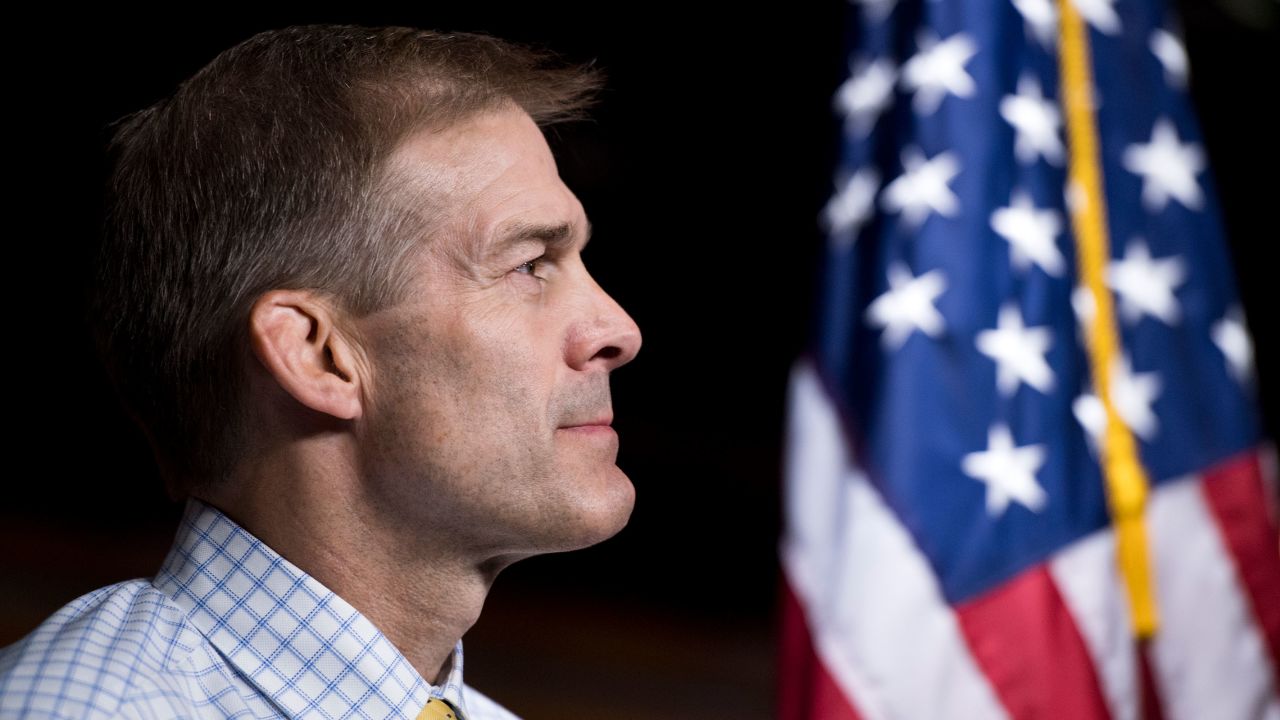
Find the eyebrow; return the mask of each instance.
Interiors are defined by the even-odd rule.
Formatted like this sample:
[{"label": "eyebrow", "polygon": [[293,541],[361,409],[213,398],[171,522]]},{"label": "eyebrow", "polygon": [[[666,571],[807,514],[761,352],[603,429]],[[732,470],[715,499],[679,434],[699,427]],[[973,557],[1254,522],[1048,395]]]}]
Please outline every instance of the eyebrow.
[{"label": "eyebrow", "polygon": [[[492,250],[493,255],[500,254],[508,249],[523,242],[534,241],[542,242],[550,246],[563,246],[571,243],[574,235],[574,226],[568,222],[555,224],[534,223],[519,221],[505,227],[498,233],[498,238]],[[583,248],[592,236],[592,223],[587,219]]]}]

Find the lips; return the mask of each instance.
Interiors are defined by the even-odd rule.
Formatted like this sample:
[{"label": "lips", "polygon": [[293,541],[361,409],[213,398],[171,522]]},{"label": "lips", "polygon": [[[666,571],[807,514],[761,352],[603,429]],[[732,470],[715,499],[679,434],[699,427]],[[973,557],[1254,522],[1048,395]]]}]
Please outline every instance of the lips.
[{"label": "lips", "polygon": [[577,428],[594,427],[600,426],[607,427],[611,425],[613,419],[611,415],[605,414],[589,420],[578,422],[574,422],[560,426],[565,429]]}]

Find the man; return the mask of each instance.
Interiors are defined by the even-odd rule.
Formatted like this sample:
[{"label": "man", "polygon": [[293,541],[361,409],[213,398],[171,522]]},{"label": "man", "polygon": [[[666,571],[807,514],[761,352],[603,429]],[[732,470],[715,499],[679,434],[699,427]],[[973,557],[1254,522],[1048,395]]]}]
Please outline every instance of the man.
[{"label": "man", "polygon": [[629,518],[635,491],[616,463],[608,374],[634,357],[641,343],[637,325],[589,276],[580,255],[591,231],[581,204],[562,182],[538,125],[579,116],[602,80],[593,69],[550,66],[550,57],[485,36],[324,25],[263,33],[220,55],[171,97],[122,121],[112,143],[113,166],[92,316],[102,354],[127,407],[146,432],[172,495],[189,499],[174,546],[156,578],[115,584],[75,600],[0,655],[0,715],[7,717],[215,717],[506,718],[512,715],[463,683],[461,636],[476,620],[494,576],[516,559],[591,545],[616,533]]}]

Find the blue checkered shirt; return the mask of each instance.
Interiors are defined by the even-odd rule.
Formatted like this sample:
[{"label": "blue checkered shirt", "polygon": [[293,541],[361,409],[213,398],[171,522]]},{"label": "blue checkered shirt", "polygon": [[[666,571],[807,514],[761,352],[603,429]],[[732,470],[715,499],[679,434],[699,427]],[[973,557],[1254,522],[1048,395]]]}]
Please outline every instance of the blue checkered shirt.
[{"label": "blue checkered shirt", "polygon": [[190,498],[170,552],[155,579],[127,581],[93,591],[67,604],[19,642],[0,650],[0,718],[311,718],[415,719],[430,697],[443,697],[460,709],[467,720],[514,720],[514,716],[464,683],[462,643],[456,645],[448,678],[442,688],[428,684],[389,640],[363,614],[213,507]]}]

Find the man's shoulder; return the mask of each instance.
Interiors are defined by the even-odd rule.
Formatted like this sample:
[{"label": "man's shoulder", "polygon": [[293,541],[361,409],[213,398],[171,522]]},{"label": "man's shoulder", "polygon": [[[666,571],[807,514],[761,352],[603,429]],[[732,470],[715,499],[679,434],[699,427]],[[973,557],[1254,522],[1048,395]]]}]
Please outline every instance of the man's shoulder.
[{"label": "man's shoulder", "polygon": [[0,717],[103,717],[119,715],[126,700],[141,693],[178,694],[185,680],[171,670],[184,661],[199,637],[186,624],[183,611],[145,579],[133,579],[94,590],[66,604],[14,645],[0,649]]}]

